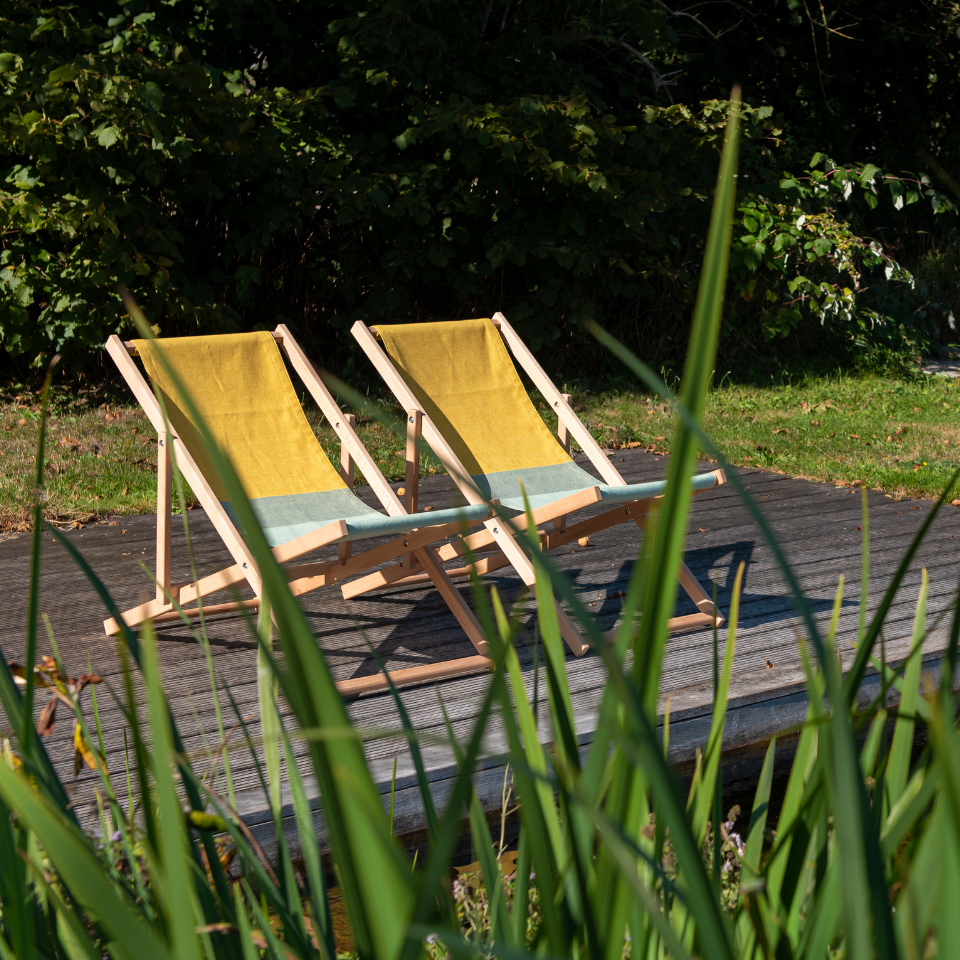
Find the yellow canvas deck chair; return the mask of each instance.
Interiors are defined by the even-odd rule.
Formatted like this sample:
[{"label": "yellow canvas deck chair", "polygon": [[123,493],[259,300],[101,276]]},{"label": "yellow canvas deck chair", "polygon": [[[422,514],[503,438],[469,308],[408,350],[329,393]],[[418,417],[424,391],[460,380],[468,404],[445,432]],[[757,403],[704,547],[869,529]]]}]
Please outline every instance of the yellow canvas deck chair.
[{"label": "yellow canvas deck chair", "polygon": [[[552,531],[540,530],[541,549],[550,549],[623,522],[635,521],[643,530],[647,513],[664,493],[665,482],[627,484],[569,405],[569,396],[560,393],[500,312],[491,319],[393,325],[370,328],[359,322],[351,330],[384,380],[408,413],[408,429],[419,429],[470,505],[498,500],[504,509],[524,511],[521,482],[538,528],[553,520]],[[472,565],[447,572],[452,576],[488,572],[511,563],[526,585],[535,585],[534,568],[509,529],[495,517],[484,521],[485,529],[441,547],[433,555],[443,562],[471,552],[498,551]],[[684,563],[678,580],[700,612],[671,619],[672,630],[723,622],[712,601]],[[560,419],[558,437],[554,437],[533,406],[510,358],[510,352]],[[394,566],[345,585],[344,596],[407,580],[416,572]],[[581,655],[587,648],[575,624],[558,604],[561,632],[575,654]],[[599,482],[579,467],[568,454],[572,435],[603,479]],[[567,527],[567,515],[598,502],[617,505],[608,511]],[[722,470],[693,477],[693,488],[696,493],[726,482]],[[527,521],[519,515],[512,523],[523,530]]]},{"label": "yellow canvas deck chair", "polygon": [[[277,560],[282,563],[327,545],[339,544],[339,559],[285,567],[293,594],[300,595],[402,556],[434,582],[476,649],[478,655],[390,672],[395,684],[416,682],[485,670],[490,663],[479,622],[427,547],[491,516],[485,504],[419,514],[405,509],[355,433],[353,415],[346,417],[284,325],[272,332],[129,341],[112,336],[105,346],[158,433],[157,598],[122,614],[128,625],[179,618],[170,597],[184,607],[200,598],[246,581],[256,596],[250,600],[203,606],[206,615],[259,606],[262,587],[256,564],[221,490],[181,396],[158,357],[161,351],[191,396],[213,438],[231,460]],[[235,564],[196,582],[171,583],[171,454],[232,556]],[[341,470],[332,465],[308,423],[282,359],[281,349],[341,440]],[[363,503],[352,491],[357,464],[387,512],[386,516]],[[387,685],[383,674],[341,681],[341,693],[355,694]],[[387,535],[402,536],[353,556],[352,541]],[[133,359],[138,354],[164,402],[162,407]],[[120,630],[112,618],[103,624],[108,635]],[[197,607],[184,611],[198,616]]]}]

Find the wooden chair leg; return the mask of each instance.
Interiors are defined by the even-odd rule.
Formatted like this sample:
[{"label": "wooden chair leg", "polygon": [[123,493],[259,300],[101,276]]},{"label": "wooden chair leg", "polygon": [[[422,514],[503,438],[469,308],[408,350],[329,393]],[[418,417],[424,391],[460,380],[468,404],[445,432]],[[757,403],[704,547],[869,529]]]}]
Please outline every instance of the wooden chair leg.
[{"label": "wooden chair leg", "polygon": [[[416,513],[418,509],[419,475],[419,443],[422,432],[422,412],[418,409],[407,410],[406,423],[406,461],[404,506],[408,514]],[[403,556],[402,565],[407,568],[412,569],[416,562],[414,553],[410,553]]]},{"label": "wooden chair leg", "polygon": [[[706,624],[719,626],[726,621],[715,607],[712,599],[705,591],[702,586],[683,561],[681,560],[678,576],[679,584],[697,608],[700,613],[674,618],[669,622],[671,630]],[[646,515],[633,518],[641,530],[645,535]]]},{"label": "wooden chair leg", "polygon": [[[451,660],[388,672],[391,682],[397,687],[413,684],[431,682],[436,680],[481,673],[492,668],[494,661],[484,656],[475,656]],[[343,697],[355,696],[388,688],[388,680],[383,672],[373,675],[353,678],[339,682],[335,685]]]},{"label": "wooden chair leg", "polygon": [[488,648],[479,622],[429,548],[416,551],[415,557],[436,587],[480,655],[488,654]]},{"label": "wooden chair leg", "polygon": [[[341,437],[341,466],[340,473],[349,490],[353,491],[355,480],[355,462],[349,450],[347,443]],[[338,560],[343,561],[348,560],[352,555],[352,543],[348,541],[338,544]],[[356,425],[356,417],[352,414],[347,414],[344,419],[352,430]]]},{"label": "wooden chair leg", "polygon": [[[509,532],[499,520],[485,520],[485,526],[493,536],[503,553],[520,576],[525,584],[536,592],[536,575],[532,563]],[[560,604],[554,600],[561,634],[573,653],[578,657],[587,652],[589,646],[572,620]]]}]

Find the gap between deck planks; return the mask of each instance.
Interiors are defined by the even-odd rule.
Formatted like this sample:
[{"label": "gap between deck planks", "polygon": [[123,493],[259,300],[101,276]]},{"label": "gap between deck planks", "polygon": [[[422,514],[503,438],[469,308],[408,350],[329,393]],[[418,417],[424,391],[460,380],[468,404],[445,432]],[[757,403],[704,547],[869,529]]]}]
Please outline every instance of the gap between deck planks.
[{"label": "gap between deck planks", "polygon": [[[736,566],[742,558],[747,564],[724,750],[736,750],[800,723],[806,706],[796,643],[802,629],[758,529],[728,485],[694,498],[686,560],[697,577],[716,579],[721,610],[727,611]],[[856,629],[860,560],[860,493],[748,469],[742,473],[789,557],[820,624],[828,618],[839,574],[846,575],[845,604],[840,623],[840,645],[847,663],[853,654],[849,641]],[[335,586],[304,599],[303,606],[338,677],[374,669],[365,636],[395,668],[450,655],[469,646],[431,588],[411,585],[344,602]],[[41,610],[50,614],[69,671],[85,672],[88,650],[94,669],[115,682],[118,674],[113,642],[99,633],[103,612],[90,589],[59,548],[45,542]],[[708,629],[673,636],[666,652],[661,701],[671,698],[671,760],[687,763],[705,739],[711,705],[712,637]],[[553,555],[606,629],[614,624],[639,542],[639,532],[625,526],[596,535],[590,548],[562,548]],[[216,741],[205,656],[186,627],[168,623],[159,630],[161,659],[168,691],[188,750],[196,751]],[[121,518],[119,527],[96,526],[70,535],[124,606],[152,596],[153,588],[136,564],[153,560],[153,518]],[[947,507],[913,566],[888,619],[887,660],[903,659],[910,634],[921,565],[927,564],[931,576],[930,621],[950,603],[960,554],[960,511]],[[871,604],[873,608],[932,503],[891,500],[871,492]],[[416,728],[432,738],[442,732],[438,697],[442,697],[457,736],[467,736],[487,679],[479,675],[406,690],[402,696]],[[255,651],[240,617],[212,619],[209,628],[215,670],[231,688],[242,714],[256,712]],[[29,537],[0,544],[0,562],[5,572],[5,603],[0,611],[0,644],[8,659],[22,659]],[[403,833],[422,826],[409,760],[399,740],[389,737],[367,739],[366,750],[375,777],[388,797],[394,757],[398,757],[396,823]],[[587,656],[571,672],[571,692],[581,744],[589,744],[603,676],[599,660]],[[239,807],[265,844],[273,843],[253,764],[239,752],[232,756]],[[487,807],[499,805],[504,773],[498,723],[487,729],[486,758],[477,774],[477,789]],[[222,565],[225,553],[201,512],[188,514],[200,576]],[[389,695],[377,694],[352,701],[348,710],[359,725],[394,730],[399,726]],[[612,455],[629,483],[662,477],[666,461],[639,451],[618,451]],[[105,744],[110,769],[121,778],[124,762],[119,713],[107,696],[100,696]],[[429,778],[441,804],[454,772],[449,749],[432,741],[424,746]],[[69,722],[62,718],[49,744],[57,766],[67,778],[72,765]],[[75,785],[75,805],[84,823],[94,830],[92,774],[83,772]],[[420,488],[420,503],[440,509],[451,502],[447,480],[427,477]],[[173,579],[190,579],[180,518],[174,518]],[[487,578],[511,598],[520,582],[507,570]],[[944,643],[945,624],[928,638],[925,659],[933,662]],[[528,628],[536,617],[531,602],[521,605]],[[526,675],[532,689],[534,672],[527,655]],[[540,715],[541,736],[550,736],[545,716]],[[677,611],[686,612],[684,596]]]}]

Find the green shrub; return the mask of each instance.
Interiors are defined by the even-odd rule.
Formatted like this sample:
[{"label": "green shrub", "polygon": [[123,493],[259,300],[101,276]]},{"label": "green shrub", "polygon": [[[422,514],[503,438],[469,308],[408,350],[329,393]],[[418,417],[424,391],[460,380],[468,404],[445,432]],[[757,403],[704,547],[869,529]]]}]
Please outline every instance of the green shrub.
[{"label": "green shrub", "polygon": [[[125,4],[112,17],[90,2],[41,10],[27,0],[9,0],[0,24],[0,141],[4,187],[0,193],[0,340],[6,352],[42,367],[55,351],[79,366],[97,353],[108,334],[127,329],[117,284],[130,288],[163,334],[228,331],[289,323],[328,360],[351,351],[338,338],[355,319],[486,315],[503,308],[533,346],[583,361],[584,323],[599,320],[642,355],[682,361],[707,222],[716,151],[725,121],[726,102],[660,106],[648,96],[649,69],[640,56],[666,63],[679,54],[665,7],[627,0],[597,6],[584,0],[560,6],[492,1],[481,18],[472,3],[419,0],[339,4],[315,3]],[[733,267],[737,296],[727,311],[725,352],[825,323],[830,344],[888,335],[893,347],[915,352],[928,336],[904,275],[863,232],[856,208],[891,187],[911,203],[916,185],[869,167],[782,173],[782,120],[762,107],[744,110],[745,145]]]}]

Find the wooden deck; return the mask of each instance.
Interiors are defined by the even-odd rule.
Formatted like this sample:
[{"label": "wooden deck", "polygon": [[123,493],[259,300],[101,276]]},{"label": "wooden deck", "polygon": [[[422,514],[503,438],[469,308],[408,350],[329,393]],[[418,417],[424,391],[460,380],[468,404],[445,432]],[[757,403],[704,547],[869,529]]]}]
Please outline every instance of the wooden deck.
[{"label": "wooden deck", "polygon": [[[806,710],[798,651],[800,624],[757,528],[728,485],[695,497],[687,545],[686,562],[709,590],[716,581],[721,609],[727,612],[736,566],[744,560],[746,570],[725,745],[732,752],[766,741],[773,733],[797,728]],[[840,643],[845,661],[852,659],[851,639],[856,628],[860,562],[860,497],[858,492],[747,469],[742,473],[784,547],[820,620],[828,619],[839,575],[846,576],[846,597],[840,625]],[[418,587],[388,590],[345,602],[335,585],[303,598],[304,607],[338,679],[376,672],[367,644],[372,644],[389,667],[398,668],[474,652],[434,589]],[[102,635],[103,610],[90,587],[58,546],[45,537],[40,611],[48,614],[69,672],[86,673],[88,661],[120,693],[115,641]],[[956,587],[960,546],[960,510],[947,507],[924,546],[889,617],[885,636],[887,661],[901,660],[907,649],[922,565],[929,569],[931,585],[925,659],[934,662],[945,643],[947,620],[936,615],[948,607]],[[709,630],[674,635],[667,650],[661,696],[671,700],[670,756],[678,764],[689,763],[705,740],[711,706],[712,646]],[[153,561],[154,518],[135,516],[115,526],[100,524],[69,534],[124,609],[152,597],[153,587],[138,565]],[[639,543],[639,530],[625,525],[595,536],[590,547],[563,548],[554,556],[606,629],[615,624]],[[216,727],[205,654],[185,627],[166,623],[158,630],[166,686],[188,751],[216,743]],[[403,697],[415,727],[429,737],[424,750],[437,800],[442,804],[454,769],[450,750],[442,744],[441,698],[457,735],[467,736],[488,678],[476,675],[404,690]],[[933,504],[923,501],[896,502],[871,492],[871,603],[875,606],[910,541]],[[214,666],[245,715],[257,711],[255,648],[240,617],[229,614],[208,622]],[[22,660],[30,541],[25,535],[0,544],[4,604],[0,610],[0,645],[5,658]],[[410,762],[400,739],[373,735],[366,742],[367,755],[387,802],[395,758],[397,763],[396,829],[402,833],[415,833],[423,824]],[[603,672],[598,659],[587,655],[569,674],[581,743],[590,743]],[[249,756],[242,750],[231,755],[239,809],[269,847],[264,800]],[[476,785],[487,809],[499,808],[503,776],[500,733],[495,722],[487,732],[485,758]],[[228,564],[228,555],[200,510],[188,514],[200,576]],[[348,708],[357,725],[393,731],[400,727],[390,696],[380,693],[353,700]],[[99,689],[108,765],[119,782],[125,768],[120,713],[102,685]],[[628,483],[663,476],[665,460],[638,450],[612,453]],[[71,722],[63,712],[48,745],[65,779],[72,778]],[[95,776],[83,770],[75,783],[75,807],[84,822],[96,830]],[[440,508],[451,503],[447,480],[438,476],[423,480],[420,503]],[[182,525],[174,524],[174,580],[190,579]],[[518,593],[520,580],[504,571],[489,577],[508,598]],[[682,593],[677,613],[695,611]],[[524,600],[527,622],[532,629],[533,606]],[[526,674],[532,690],[534,672],[528,657]]]}]

